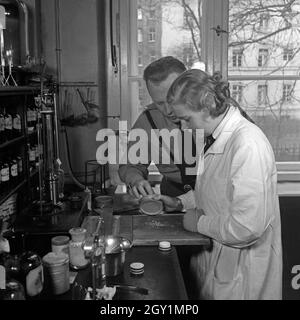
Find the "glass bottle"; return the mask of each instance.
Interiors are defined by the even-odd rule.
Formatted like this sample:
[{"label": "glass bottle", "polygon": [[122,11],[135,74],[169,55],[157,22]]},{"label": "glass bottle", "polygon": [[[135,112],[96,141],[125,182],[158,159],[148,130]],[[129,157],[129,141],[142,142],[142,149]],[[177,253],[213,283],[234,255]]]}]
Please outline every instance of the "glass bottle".
[{"label": "glass bottle", "polygon": [[11,140],[13,137],[13,132],[12,128],[13,130],[12,123],[12,118],[11,114],[10,114],[6,112],[4,117],[5,121],[5,136],[7,141]]},{"label": "glass bottle", "polygon": [[10,168],[10,184],[12,185],[16,184],[16,183],[18,179],[18,165],[16,159],[11,159],[9,164]]},{"label": "glass bottle", "polygon": [[16,138],[20,137],[22,135],[22,131],[21,116],[17,113],[16,113],[13,118],[13,137]]},{"label": "glass bottle", "polygon": [[25,300],[25,297],[24,288],[21,283],[16,280],[12,279],[12,280],[7,281],[5,290],[2,295],[2,300]]},{"label": "glass bottle", "polygon": [[34,252],[29,251],[22,254],[20,260],[21,276],[20,278],[25,290],[26,298],[32,299],[38,297],[41,293],[43,289],[44,283],[44,278],[42,261],[40,257]]},{"label": "glass bottle", "polygon": [[82,228],[72,228],[69,232],[71,236],[71,240],[69,244],[69,249],[70,265],[72,269],[79,270],[85,268],[89,264],[89,260],[86,259],[83,247],[83,244],[86,238],[86,234],[87,230]]},{"label": "glass bottle", "polygon": [[2,189],[1,191],[3,192],[8,189],[10,182],[10,173],[9,164],[7,162],[3,162],[0,169],[1,188]]}]

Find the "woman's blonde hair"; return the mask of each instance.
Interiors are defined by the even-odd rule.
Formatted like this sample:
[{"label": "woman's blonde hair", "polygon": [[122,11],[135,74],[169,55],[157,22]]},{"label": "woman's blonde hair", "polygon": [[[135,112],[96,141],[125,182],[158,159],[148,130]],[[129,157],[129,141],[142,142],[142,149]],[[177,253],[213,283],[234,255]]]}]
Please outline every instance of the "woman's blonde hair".
[{"label": "woman's blonde hair", "polygon": [[201,70],[195,69],[191,69],[180,75],[174,82],[169,90],[167,97],[167,101],[171,106],[175,104],[182,104],[188,106],[191,110],[199,111],[205,108],[208,109],[212,117],[217,117],[225,112],[231,104],[237,104],[230,97],[229,83],[222,80],[222,76],[219,72],[211,76]]}]

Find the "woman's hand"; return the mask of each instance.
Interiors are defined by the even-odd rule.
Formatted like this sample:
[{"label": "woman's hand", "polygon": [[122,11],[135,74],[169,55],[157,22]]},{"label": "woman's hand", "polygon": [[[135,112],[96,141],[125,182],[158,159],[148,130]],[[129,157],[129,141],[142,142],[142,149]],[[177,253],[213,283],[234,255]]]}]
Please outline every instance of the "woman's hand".
[{"label": "woman's hand", "polygon": [[165,207],[165,211],[168,212],[182,211],[183,207],[180,199],[162,195],[154,195],[153,194],[152,199],[157,200],[159,200],[163,202]]},{"label": "woman's hand", "polygon": [[198,232],[198,227],[197,229],[198,222],[201,216],[205,214],[204,213],[202,209],[193,209],[187,211],[183,218],[183,225],[186,230],[192,232]]}]

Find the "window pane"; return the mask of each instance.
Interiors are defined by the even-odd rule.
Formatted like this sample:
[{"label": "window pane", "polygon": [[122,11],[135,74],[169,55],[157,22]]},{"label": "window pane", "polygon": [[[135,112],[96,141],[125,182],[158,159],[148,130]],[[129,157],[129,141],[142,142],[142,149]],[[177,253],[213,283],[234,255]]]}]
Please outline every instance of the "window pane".
[{"label": "window pane", "polygon": [[[229,71],[228,75],[231,83],[231,89],[232,95],[251,116],[267,135],[274,149],[277,161],[300,161],[300,79],[299,75],[300,55],[300,35],[299,31],[300,21],[300,0],[291,1],[277,0],[247,0],[243,1],[237,0],[229,0],[230,6],[229,21],[229,59],[228,63]],[[242,67],[239,66],[238,52],[243,47]]]},{"label": "window pane", "polygon": [[[132,72],[129,76],[132,98],[131,104],[138,102],[139,106],[133,106],[132,109],[133,118],[137,118],[136,111],[141,112],[145,106],[151,102],[146,86],[143,83],[143,72],[146,66],[155,60],[161,57],[171,55],[178,58],[185,63],[188,68],[201,66],[203,68],[201,53],[201,35],[199,14],[201,16],[203,0],[168,1],[164,0],[136,0],[137,16],[137,21],[132,22],[137,30],[136,48],[133,44],[132,50],[138,53],[136,61],[131,61],[131,68]],[[143,19],[139,19],[141,11],[143,15]],[[137,85],[137,77],[140,84],[141,85]]]}]

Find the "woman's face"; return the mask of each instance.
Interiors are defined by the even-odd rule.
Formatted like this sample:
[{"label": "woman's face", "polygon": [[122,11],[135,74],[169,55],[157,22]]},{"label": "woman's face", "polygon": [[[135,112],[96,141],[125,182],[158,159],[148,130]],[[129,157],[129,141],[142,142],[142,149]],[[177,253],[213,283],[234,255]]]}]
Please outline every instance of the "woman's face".
[{"label": "woman's face", "polygon": [[191,110],[186,106],[181,104],[177,104],[172,106],[174,113],[179,120],[181,120],[182,126],[182,128],[195,129],[201,129],[205,130],[207,127],[207,114],[204,110],[198,111]]}]

